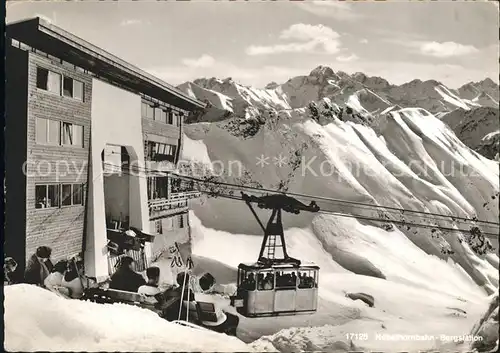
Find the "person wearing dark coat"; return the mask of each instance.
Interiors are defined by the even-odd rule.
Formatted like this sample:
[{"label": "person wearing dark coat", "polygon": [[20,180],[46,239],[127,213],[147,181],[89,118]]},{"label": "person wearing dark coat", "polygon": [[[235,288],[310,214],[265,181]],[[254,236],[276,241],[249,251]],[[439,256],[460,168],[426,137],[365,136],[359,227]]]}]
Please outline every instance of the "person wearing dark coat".
[{"label": "person wearing dark coat", "polygon": [[[177,275],[176,280],[178,287],[173,290],[172,295],[177,299],[168,309],[163,317],[169,321],[178,320],[180,312],[180,319],[186,319],[187,313],[186,307],[191,306],[188,304],[195,304],[195,296],[193,291],[189,287],[190,277],[188,273],[182,272]],[[195,309],[190,312],[197,311]]]},{"label": "person wearing dark coat", "polygon": [[178,289],[179,296],[182,296],[184,302],[185,301],[191,301],[189,302],[195,301],[195,297],[194,293],[189,287],[190,280],[190,276],[188,273],[182,272],[177,275],[176,281],[179,286]]},{"label": "person wearing dark coat", "polygon": [[25,270],[24,277],[24,283],[31,284],[43,287],[45,279],[49,275],[53,268],[52,262],[50,260],[52,249],[46,246],[39,246],[36,251],[29,259]]},{"label": "person wearing dark coat", "polygon": [[18,265],[16,261],[11,257],[6,257],[4,261],[4,285],[8,285],[18,283],[16,277],[16,273]]},{"label": "person wearing dark coat", "polygon": [[117,270],[111,277],[111,281],[109,287],[111,289],[133,292],[137,292],[140,287],[146,284],[146,282],[143,276],[135,272],[133,268],[134,264],[134,260],[130,256],[125,256],[120,259],[119,265]]}]

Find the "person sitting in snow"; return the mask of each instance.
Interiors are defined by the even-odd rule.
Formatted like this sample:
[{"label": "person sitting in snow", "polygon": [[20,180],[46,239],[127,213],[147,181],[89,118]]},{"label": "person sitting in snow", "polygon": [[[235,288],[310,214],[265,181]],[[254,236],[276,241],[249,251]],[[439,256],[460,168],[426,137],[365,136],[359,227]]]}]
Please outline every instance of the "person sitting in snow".
[{"label": "person sitting in snow", "polygon": [[63,286],[63,279],[68,266],[68,261],[63,260],[56,263],[53,270],[47,277],[44,282],[45,288],[57,294],[61,295],[65,297],[70,297],[69,289]]},{"label": "person sitting in snow", "polygon": [[178,285],[179,285],[178,290],[181,295],[183,299],[183,301],[195,301],[195,299],[194,292],[189,288],[190,286],[190,281],[191,277],[188,273],[184,272],[182,272],[177,275],[176,281]]},{"label": "person sitting in snow", "polygon": [[125,256],[120,259],[117,270],[111,277],[111,281],[109,287],[111,289],[133,292],[137,292],[140,287],[146,284],[146,282],[142,276],[134,271],[135,265],[134,261],[130,256]]},{"label": "person sitting in snow", "polygon": [[25,283],[44,287],[44,282],[47,276],[49,275],[53,268],[52,262],[50,260],[52,249],[46,246],[40,246],[33,255],[29,259],[25,270],[24,279]]},{"label": "person sitting in snow", "polygon": [[155,296],[162,292],[158,287],[160,276],[160,268],[154,266],[147,268],[146,273],[148,280],[146,284],[139,287],[137,292],[140,294],[145,296],[148,302],[157,303]]}]

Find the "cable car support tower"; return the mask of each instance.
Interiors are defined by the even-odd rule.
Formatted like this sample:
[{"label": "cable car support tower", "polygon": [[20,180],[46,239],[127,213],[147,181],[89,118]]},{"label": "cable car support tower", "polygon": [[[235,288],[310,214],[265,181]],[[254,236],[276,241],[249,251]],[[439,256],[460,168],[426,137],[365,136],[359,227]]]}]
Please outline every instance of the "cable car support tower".
[{"label": "cable car support tower", "polygon": [[[320,208],[313,200],[309,205],[304,204],[296,199],[286,195],[281,194],[277,194],[262,196],[255,196],[246,194],[241,191],[242,199],[250,209],[263,231],[264,235],[258,259],[258,263],[266,266],[270,266],[274,264],[292,264],[299,267],[302,261],[289,256],[287,251],[282,220],[282,211],[297,214],[301,211],[318,212]],[[273,210],[266,226],[265,226],[258,216],[252,204],[256,204],[260,208]]]}]

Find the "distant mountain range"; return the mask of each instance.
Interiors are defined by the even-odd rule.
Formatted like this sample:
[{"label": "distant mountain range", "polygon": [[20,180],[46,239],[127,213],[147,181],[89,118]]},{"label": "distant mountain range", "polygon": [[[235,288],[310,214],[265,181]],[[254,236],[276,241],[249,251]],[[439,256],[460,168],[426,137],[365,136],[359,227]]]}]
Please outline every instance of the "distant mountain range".
[{"label": "distant mountain range", "polygon": [[[393,85],[383,78],[374,76],[368,76],[360,72],[351,75],[341,71],[335,72],[331,67],[319,66],[305,76],[294,77],[281,84],[272,81],[263,89],[243,85],[230,78],[223,79],[213,78],[202,78],[181,84],[178,88],[191,96],[207,103],[207,108],[202,112],[191,117],[187,122],[212,122],[235,118],[247,120],[256,119],[266,119],[267,116],[293,110],[309,107],[311,103],[318,105],[328,104],[336,115],[347,110],[358,117],[353,121],[359,122],[359,118],[371,121],[384,114],[406,108],[421,108],[439,118],[447,117],[448,125],[452,119],[463,120],[467,114],[467,120],[474,120],[474,116],[481,117],[485,110],[474,113],[479,108],[487,108],[490,113],[498,117],[499,99],[499,85],[488,78],[478,82],[469,82],[455,90],[435,80],[423,81],[416,79],[401,85]],[[481,144],[476,136],[478,132],[470,132],[468,137],[464,137],[464,142],[472,148],[477,148]],[[493,132],[494,124],[488,124],[488,128],[482,128],[486,135]],[[459,129],[466,129],[473,125],[469,124]]]}]

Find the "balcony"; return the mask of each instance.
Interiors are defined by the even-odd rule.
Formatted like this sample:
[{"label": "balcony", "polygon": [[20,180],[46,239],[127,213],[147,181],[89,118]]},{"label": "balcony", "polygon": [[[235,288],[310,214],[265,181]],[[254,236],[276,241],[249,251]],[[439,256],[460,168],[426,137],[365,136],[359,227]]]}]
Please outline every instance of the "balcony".
[{"label": "balcony", "polygon": [[161,218],[167,216],[184,212],[188,210],[188,199],[198,198],[201,196],[200,192],[194,191],[187,191],[185,192],[172,193],[169,198],[161,198],[150,200],[148,201],[149,215],[150,220]]}]

